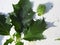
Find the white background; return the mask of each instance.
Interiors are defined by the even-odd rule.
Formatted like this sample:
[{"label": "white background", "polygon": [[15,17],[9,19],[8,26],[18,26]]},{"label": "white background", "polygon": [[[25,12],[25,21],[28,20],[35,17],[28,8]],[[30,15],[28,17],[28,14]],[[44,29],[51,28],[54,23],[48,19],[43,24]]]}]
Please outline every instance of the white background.
[{"label": "white background", "polygon": [[[34,3],[33,10],[36,11],[37,6],[40,4],[53,3],[49,5],[47,5],[47,8],[51,7],[52,4],[53,6],[53,8],[52,8],[46,13],[44,15],[46,22],[50,22],[48,23],[47,23],[49,28],[45,31],[44,31],[43,35],[44,34],[47,39],[45,40],[38,41],[30,42],[26,42],[25,45],[60,45],[60,41],[54,40],[59,37],[60,37],[60,0],[30,0]],[[6,14],[13,11],[12,3],[13,4],[15,4],[19,1],[17,0],[0,0],[0,12],[6,13]],[[3,43],[6,39],[8,37],[4,36],[6,37],[0,36],[0,45],[3,45]],[[54,25],[54,26],[53,27],[53,25]]]}]

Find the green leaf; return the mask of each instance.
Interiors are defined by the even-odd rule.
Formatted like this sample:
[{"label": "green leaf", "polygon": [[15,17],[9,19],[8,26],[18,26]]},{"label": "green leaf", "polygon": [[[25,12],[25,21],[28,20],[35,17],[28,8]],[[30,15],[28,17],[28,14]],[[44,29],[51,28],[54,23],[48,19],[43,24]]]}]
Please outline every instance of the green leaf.
[{"label": "green leaf", "polygon": [[36,13],[31,10],[33,9],[30,9],[24,19],[22,20],[23,24],[23,25],[28,26],[30,25],[31,21],[32,19],[33,21],[33,15]]},{"label": "green leaf", "polygon": [[18,33],[14,33],[13,37],[14,36],[18,37],[17,38],[17,39],[21,37],[21,34]]},{"label": "green leaf", "polygon": [[1,14],[3,15],[0,14],[0,22],[5,23],[6,20],[5,15]]},{"label": "green leaf", "polygon": [[14,33],[13,38],[16,37],[16,42],[20,41],[21,37],[21,34],[17,33]]},{"label": "green leaf", "polygon": [[23,45],[23,43],[22,42],[18,42],[14,45]]},{"label": "green leaf", "polygon": [[11,38],[7,40],[6,41],[4,44],[4,45],[8,45],[8,44],[13,42],[14,40]]},{"label": "green leaf", "polygon": [[6,21],[5,15],[1,15],[0,13],[0,35],[9,35],[10,31],[11,25],[7,24]]},{"label": "green leaf", "polygon": [[6,22],[7,24],[11,24],[11,21],[10,16],[6,16]]},{"label": "green leaf", "polygon": [[42,33],[45,31],[46,27],[47,26],[45,21],[43,17],[43,20],[41,20],[33,21],[30,27],[24,31],[24,36],[25,34],[24,39],[27,40],[31,41],[38,40],[45,39],[45,38]]},{"label": "green leaf", "polygon": [[40,4],[37,9],[37,12],[39,16],[40,16],[45,13],[46,9],[46,6],[44,4]]},{"label": "green leaf", "polygon": [[31,7],[31,2],[28,0],[19,0],[18,4],[14,5],[13,6],[15,14],[18,15],[25,16],[28,11]]},{"label": "green leaf", "polygon": [[18,2],[19,3],[14,5],[13,3],[14,12],[10,14],[10,17],[12,21],[12,25],[16,26],[15,27],[16,32],[20,33],[23,32],[23,31],[25,27],[30,25],[30,21],[33,19],[33,15],[36,13],[32,11],[34,10],[30,9],[32,8],[31,2],[28,0],[21,0]]},{"label": "green leaf", "polygon": [[15,31],[19,33],[22,31],[20,30],[21,28],[21,21],[20,23],[19,18],[16,17],[14,13],[10,13],[10,16],[12,25],[16,26],[15,27]]},{"label": "green leaf", "polygon": [[60,40],[60,38],[55,39],[58,40]]},{"label": "green leaf", "polygon": [[18,16],[16,17],[20,19],[20,22],[24,23],[21,25],[27,25],[28,21],[29,23],[33,17],[34,13],[31,8],[32,8],[32,5],[30,1],[28,0],[21,0],[17,3],[19,4],[13,5],[14,11],[14,13]]}]

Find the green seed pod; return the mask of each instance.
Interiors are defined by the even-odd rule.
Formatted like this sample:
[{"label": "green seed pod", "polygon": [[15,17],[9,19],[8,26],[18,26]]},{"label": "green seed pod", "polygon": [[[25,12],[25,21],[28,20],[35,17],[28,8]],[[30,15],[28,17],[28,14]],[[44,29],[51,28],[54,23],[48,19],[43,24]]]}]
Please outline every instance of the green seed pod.
[{"label": "green seed pod", "polygon": [[37,12],[39,16],[40,16],[45,13],[46,9],[46,6],[44,4],[40,4],[37,9]]}]

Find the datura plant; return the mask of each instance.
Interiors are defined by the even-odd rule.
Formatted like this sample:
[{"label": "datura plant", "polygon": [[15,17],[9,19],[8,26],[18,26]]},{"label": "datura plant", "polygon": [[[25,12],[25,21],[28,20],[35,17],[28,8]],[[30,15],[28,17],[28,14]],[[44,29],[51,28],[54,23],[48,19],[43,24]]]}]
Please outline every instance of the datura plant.
[{"label": "datura plant", "polygon": [[[10,37],[11,38],[6,40],[6,42],[4,43],[4,45],[8,45],[9,43],[12,43],[14,41],[15,42],[15,45],[24,45],[24,43],[21,41],[22,40],[24,39],[24,40],[27,40],[27,41],[36,41],[36,40],[42,40],[42,39],[45,39],[45,37],[44,36],[43,33],[46,30],[47,24],[46,25],[45,18],[43,17],[43,19],[39,19],[35,21],[33,19],[34,14],[36,13],[32,10],[32,3],[29,0],[20,0],[18,3],[18,4],[13,4],[13,9],[15,10],[12,12],[7,14],[9,14],[9,18],[6,18],[6,16],[4,14],[0,14],[0,35],[9,35],[10,36],[10,31],[11,29],[14,26],[14,28],[16,32],[12,35],[12,37]],[[45,12],[45,8],[46,8],[45,5],[39,5],[37,13],[38,12],[38,15],[42,15]],[[22,34],[21,33],[23,33],[24,34],[24,37],[22,39],[21,36]],[[13,39],[16,37],[16,40]],[[10,22],[8,23],[8,21]],[[9,19],[9,20],[8,19]],[[7,21],[8,20],[8,21]],[[13,32],[12,33],[13,33]]]}]

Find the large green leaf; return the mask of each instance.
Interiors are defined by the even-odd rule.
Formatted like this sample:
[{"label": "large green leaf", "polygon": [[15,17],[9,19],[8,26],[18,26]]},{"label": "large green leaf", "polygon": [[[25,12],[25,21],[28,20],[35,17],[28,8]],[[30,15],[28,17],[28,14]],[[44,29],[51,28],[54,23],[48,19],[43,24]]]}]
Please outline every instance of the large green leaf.
[{"label": "large green leaf", "polygon": [[19,21],[25,23],[30,21],[32,18],[34,14],[34,13],[31,8],[32,8],[31,2],[28,0],[21,0],[17,3],[19,4],[13,5],[14,11],[15,15],[16,13],[17,18],[18,18],[21,20]]},{"label": "large green leaf", "polygon": [[31,2],[28,0],[19,0],[18,4],[14,5],[13,4],[14,12],[17,14],[15,15],[20,15],[24,17],[26,14],[27,12],[28,14],[28,11],[31,7]]},{"label": "large green leaf", "polygon": [[13,24],[15,26],[15,30],[19,33],[22,31],[20,30],[21,28],[21,21],[20,23],[19,18],[16,17],[14,13],[11,13],[10,15],[12,26]]},{"label": "large green leaf", "polygon": [[31,10],[33,9],[30,9],[27,14],[28,15],[25,15],[24,19],[22,21],[23,25],[28,26],[30,25],[31,21],[32,19],[33,21],[33,15],[36,13]]},{"label": "large green leaf", "polygon": [[[33,18],[34,13],[33,10],[31,8],[32,8],[31,2],[29,0],[20,0],[18,3],[18,4],[15,5],[13,4],[14,12],[13,13],[11,13],[12,15],[10,15],[10,17],[12,21],[12,25],[14,25],[15,26],[15,29],[17,32],[20,32],[20,33],[23,32],[24,29],[24,27],[29,26],[30,25],[30,22]],[[14,13],[14,14],[13,14]]]},{"label": "large green leaf", "polygon": [[8,44],[13,42],[14,40],[11,38],[7,40],[6,41],[4,44],[4,45],[8,45]]},{"label": "large green leaf", "polygon": [[43,17],[43,20],[41,20],[33,21],[30,27],[24,31],[24,36],[25,34],[24,39],[26,40],[33,41],[34,40],[38,40],[45,39],[45,38],[42,33],[45,31],[46,27],[47,26],[45,21]]},{"label": "large green leaf", "polygon": [[1,15],[0,13],[0,35],[9,35],[10,31],[11,25],[7,24],[6,21],[5,15]]}]

